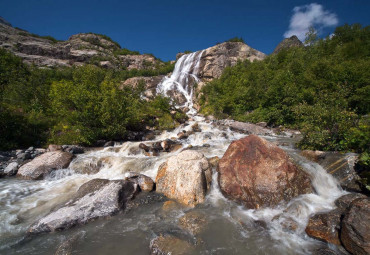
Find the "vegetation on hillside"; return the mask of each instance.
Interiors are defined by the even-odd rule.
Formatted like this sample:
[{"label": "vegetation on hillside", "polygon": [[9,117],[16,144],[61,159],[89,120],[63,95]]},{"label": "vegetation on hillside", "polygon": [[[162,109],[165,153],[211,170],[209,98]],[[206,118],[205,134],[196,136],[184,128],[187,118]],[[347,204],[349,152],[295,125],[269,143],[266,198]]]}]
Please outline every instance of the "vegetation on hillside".
[{"label": "vegetation on hillside", "polygon": [[363,164],[369,165],[370,129],[370,26],[364,27],[357,24],[338,27],[331,38],[319,39],[312,30],[307,35],[306,47],[295,47],[284,50],[275,55],[268,56],[265,60],[251,63],[249,61],[239,62],[236,66],[227,68],[219,79],[213,81],[204,87],[201,103],[203,113],[215,115],[220,118],[231,117],[237,120],[256,122],[265,121],[271,126],[282,126],[300,129],[303,133],[303,138],[299,145],[304,149],[309,149],[343,151],[351,151],[362,153]]},{"label": "vegetation on hillside", "polygon": [[41,69],[23,64],[21,59],[7,51],[0,48],[0,150],[28,147],[32,145],[41,146],[47,143],[70,144],[81,144],[90,145],[99,139],[124,139],[128,130],[138,131],[144,130],[146,126],[156,127],[162,129],[174,128],[178,119],[184,118],[183,114],[178,113],[174,115],[169,114],[173,108],[168,99],[159,96],[149,103],[140,97],[143,88],[136,89],[129,87],[119,88],[121,81],[134,76],[154,75],[172,70],[173,65],[165,64],[158,69],[148,70],[124,70],[119,71],[109,70],[90,65],[74,68],[52,69]]}]

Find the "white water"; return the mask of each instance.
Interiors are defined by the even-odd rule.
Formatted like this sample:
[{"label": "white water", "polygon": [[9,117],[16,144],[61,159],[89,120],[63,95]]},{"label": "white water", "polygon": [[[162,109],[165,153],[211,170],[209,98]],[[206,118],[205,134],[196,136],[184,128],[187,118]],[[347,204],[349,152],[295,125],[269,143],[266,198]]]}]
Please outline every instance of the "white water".
[{"label": "white water", "polygon": [[[212,186],[205,204],[197,209],[207,213],[212,224],[202,237],[208,245],[197,253],[208,254],[216,251],[225,254],[268,254],[272,252],[279,254],[310,254],[310,248],[319,242],[305,236],[304,230],[310,215],[334,208],[334,200],[345,193],[339,188],[338,183],[317,164],[303,159],[294,149],[284,148],[289,154],[311,177],[315,193],[302,195],[294,199],[287,204],[282,204],[275,208],[268,208],[257,210],[247,210],[223,197],[218,187],[216,170],[214,171]],[[83,183],[95,178],[122,179],[128,171],[141,172],[155,179],[159,165],[171,156],[178,154],[181,150],[169,153],[162,152],[158,157],[146,157],[139,148],[140,142],[126,142],[122,144],[78,155],[67,169],[57,171],[42,181],[26,181],[13,178],[0,179],[0,254],[18,253],[9,247],[20,241],[29,226],[38,219],[45,215],[54,207],[67,201]],[[155,235],[157,227],[171,229],[183,211],[178,212],[171,216],[158,216],[156,206],[147,211],[137,211],[131,216],[116,216],[103,221],[100,226],[93,223],[76,228],[62,240],[80,229],[87,232],[85,239],[92,247],[81,246],[82,251],[77,254],[102,254],[112,247],[122,245],[136,247],[135,253],[145,245],[149,246],[149,242],[135,244],[131,241],[140,236],[144,241]],[[186,140],[181,140],[183,149],[191,145],[207,157],[222,156],[231,142],[246,136],[206,121],[203,117],[194,116],[187,126],[183,125],[172,131],[163,132],[152,141],[159,141],[176,137],[177,133],[183,130],[190,130],[192,125],[197,122],[202,131],[191,135]],[[174,73],[157,87],[162,94],[172,89],[179,91],[188,99],[186,104],[194,114],[192,99],[193,89],[188,86],[189,75],[196,79],[200,58],[203,52],[195,52],[181,57],[176,65]],[[57,236],[50,235],[46,238],[41,237],[29,245],[18,244],[17,248],[28,254],[39,254],[43,248],[46,254],[53,254],[48,250],[55,245]],[[97,173],[80,173],[81,169],[99,165],[102,167]],[[254,222],[260,220],[266,222],[268,228],[257,231]],[[297,225],[296,229],[290,230],[283,226],[288,220]],[[273,142],[287,137],[264,137]],[[115,240],[123,234],[125,239]],[[210,147],[202,147],[206,143]]]},{"label": "white water", "polygon": [[184,105],[180,105],[179,107],[187,107],[190,109],[189,114],[195,114],[196,112],[193,106],[193,88],[191,85],[190,79],[194,79],[196,83],[199,82],[198,74],[199,70],[200,62],[202,55],[204,51],[198,51],[192,53],[181,56],[176,63],[173,73],[170,77],[165,77],[157,87],[157,93],[165,95],[168,95],[168,92],[173,90],[181,93],[185,97],[186,101]]}]

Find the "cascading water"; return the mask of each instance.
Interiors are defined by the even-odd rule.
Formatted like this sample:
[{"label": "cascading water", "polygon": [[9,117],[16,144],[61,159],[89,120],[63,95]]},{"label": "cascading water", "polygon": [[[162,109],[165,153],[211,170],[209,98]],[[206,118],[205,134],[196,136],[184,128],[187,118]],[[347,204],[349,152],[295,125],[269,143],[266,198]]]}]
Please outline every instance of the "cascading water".
[{"label": "cascading water", "polygon": [[204,51],[199,51],[181,56],[176,63],[173,73],[170,77],[165,77],[157,87],[157,92],[164,95],[169,96],[168,92],[172,91],[176,91],[184,96],[186,100],[185,104],[177,106],[180,107],[187,107],[190,109],[189,114],[195,114],[196,112],[193,106],[193,87],[191,83],[191,79],[193,79],[195,83],[199,82],[198,74],[199,70],[200,62]]},{"label": "cascading water", "polygon": [[[46,214],[56,206],[69,200],[81,185],[94,178],[122,179],[128,171],[140,172],[155,179],[159,165],[164,162],[171,156],[178,154],[181,150],[161,153],[158,157],[144,155],[139,148],[140,142],[126,142],[120,145],[92,151],[77,156],[68,169],[58,170],[44,180],[38,181],[27,181],[14,178],[0,179],[0,254],[54,254],[57,244],[77,235],[83,240],[77,242],[73,254],[148,254],[150,241],[154,236],[164,232],[186,235],[178,228],[178,219],[187,209],[183,209],[167,214],[162,210],[162,203],[155,203],[140,207],[127,213],[121,213],[111,218],[98,220],[83,226],[79,226],[67,231],[43,235],[21,242],[24,238],[27,228],[38,219]],[[292,148],[282,147],[311,177],[315,193],[298,196],[288,203],[275,208],[268,208],[257,210],[247,210],[223,197],[217,184],[217,173],[214,168],[212,187],[205,203],[193,209],[205,213],[209,224],[196,240],[203,240],[192,254],[309,254],[314,247],[323,245],[319,242],[307,237],[304,232],[309,216],[315,213],[332,209],[336,198],[344,194],[333,177],[317,164],[304,159]],[[183,130],[189,131],[196,122],[202,131],[193,134],[181,141],[183,149],[191,145],[207,157],[222,156],[231,142],[246,136],[214,123],[208,122],[202,117],[195,115],[187,124],[179,127],[172,131],[166,131],[156,137],[152,142],[176,137],[177,133]],[[186,97],[185,105],[191,109],[190,113],[194,114],[192,98],[193,90],[190,84],[191,78],[198,82],[199,65],[203,50],[180,57],[176,65],[173,74],[162,81],[158,86],[158,92],[165,94],[171,90],[175,90]],[[285,141],[292,138],[276,136],[264,136],[272,142]],[[296,229],[287,231],[283,224],[292,220],[298,225]],[[255,221],[266,221],[266,228],[258,227]],[[86,173],[83,169],[96,169],[95,172]],[[196,239],[190,236],[190,242]]]}]

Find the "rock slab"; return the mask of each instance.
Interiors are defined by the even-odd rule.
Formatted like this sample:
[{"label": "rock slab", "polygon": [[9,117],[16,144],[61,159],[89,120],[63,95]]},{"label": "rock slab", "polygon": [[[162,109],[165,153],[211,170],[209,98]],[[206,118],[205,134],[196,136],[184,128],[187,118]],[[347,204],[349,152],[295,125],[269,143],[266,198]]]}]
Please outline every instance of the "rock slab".
[{"label": "rock slab", "polygon": [[301,194],[308,193],[312,191],[311,183],[308,175],[296,166],[292,162],[284,151],[275,145],[260,137],[255,135],[249,135],[249,136],[233,142],[231,144],[219,162],[218,169],[219,174],[218,179],[219,185],[222,192],[225,196],[234,201],[242,204],[251,209],[257,209],[263,207],[271,207],[275,206],[282,201],[288,201]]},{"label": "rock slab", "polygon": [[22,178],[27,179],[37,180],[42,179],[48,174],[55,170],[66,168],[68,167],[73,158],[73,154],[68,152],[58,151],[51,151],[53,152],[48,152],[41,155],[37,157],[30,162],[20,167],[18,171],[17,176]]},{"label": "rock slab", "polygon": [[58,209],[55,210],[50,213],[31,226],[28,231],[31,234],[35,234],[45,232],[51,232],[68,229],[76,225],[84,224],[94,219],[113,215],[125,207],[126,202],[134,197],[136,190],[136,184],[122,180],[116,180],[94,179],[82,185],[78,190],[74,198]]}]

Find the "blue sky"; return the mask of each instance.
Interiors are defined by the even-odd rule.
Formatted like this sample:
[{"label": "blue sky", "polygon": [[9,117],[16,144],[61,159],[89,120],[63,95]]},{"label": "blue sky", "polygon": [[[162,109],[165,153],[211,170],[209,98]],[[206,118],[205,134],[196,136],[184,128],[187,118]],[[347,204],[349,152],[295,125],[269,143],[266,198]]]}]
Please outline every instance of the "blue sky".
[{"label": "blue sky", "polygon": [[93,32],[105,34],[109,36],[123,47],[145,53],[151,53],[164,60],[171,60],[175,58],[176,53],[187,50],[194,51],[206,48],[235,36],[242,37],[248,45],[268,54],[272,52],[277,44],[286,36],[299,33],[301,38],[309,25],[313,25],[320,31],[322,36],[331,35],[336,25],[359,23],[370,26],[370,0],[305,1],[297,0],[286,1],[268,0],[251,1],[241,0],[140,0],[133,1],[117,0],[98,1],[66,0],[0,0],[0,15],[13,25],[41,35],[50,35],[61,40],[65,40],[73,34],[84,32]]}]

